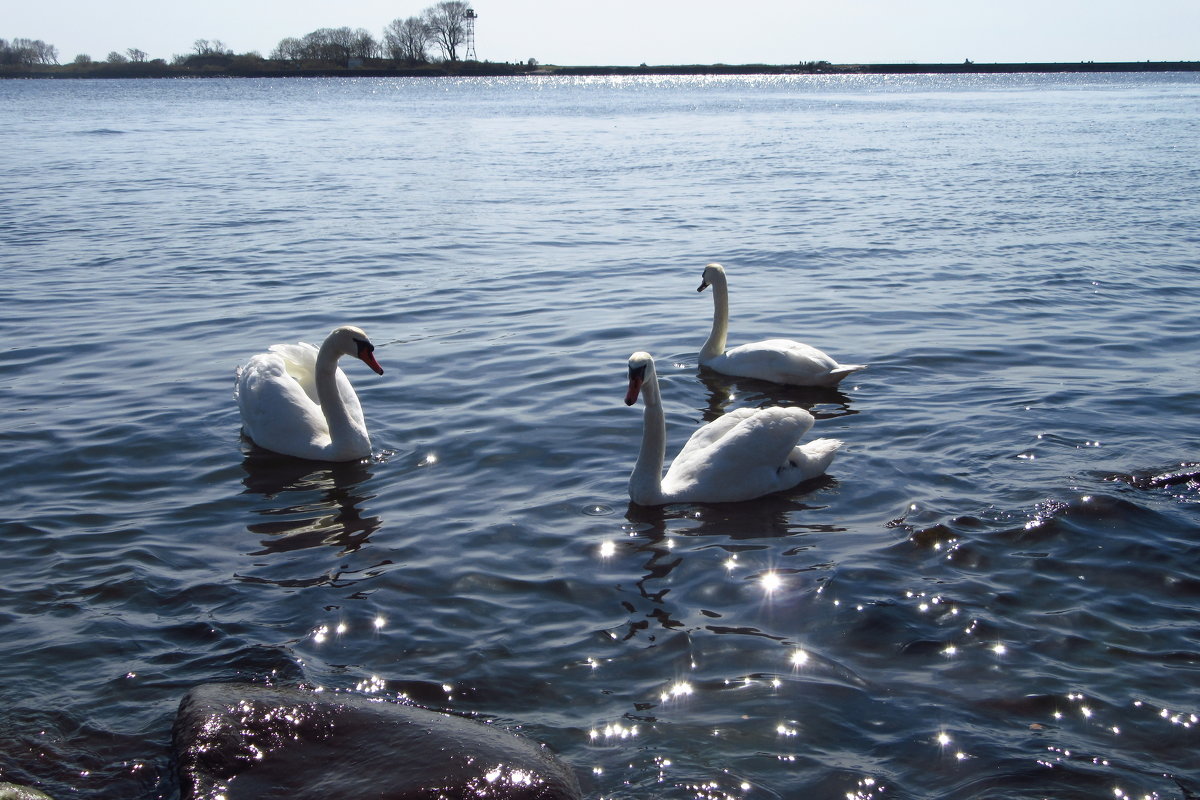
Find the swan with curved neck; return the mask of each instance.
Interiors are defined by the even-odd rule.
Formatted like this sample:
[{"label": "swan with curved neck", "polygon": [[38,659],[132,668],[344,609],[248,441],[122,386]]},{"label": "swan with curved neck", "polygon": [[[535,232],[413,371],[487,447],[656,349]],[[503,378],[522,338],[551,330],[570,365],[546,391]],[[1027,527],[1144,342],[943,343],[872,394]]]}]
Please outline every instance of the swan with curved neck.
[{"label": "swan with curved neck", "polygon": [[629,380],[625,403],[632,406],[641,395],[645,406],[642,445],[629,482],[629,496],[635,504],[650,506],[684,502],[737,502],[792,488],[825,472],[843,442],[823,437],[800,446],[798,442],[814,423],[811,413],[796,407],[742,408],[729,413],[695,431],[663,475],[666,435],[665,417],[654,362],[649,353],[637,352],[628,361]]},{"label": "swan with curved neck", "polygon": [[700,364],[723,374],[736,377],[756,378],[776,383],[803,386],[832,387],[838,385],[847,375],[865,369],[867,365],[842,365],[823,352],[809,345],[786,339],[770,339],[742,345],[725,351],[729,319],[727,278],[722,264],[710,263],[705,267],[698,293],[711,286],[713,290],[714,314],[711,332],[699,355]]},{"label": "swan with curved neck", "polygon": [[271,346],[268,352],[255,355],[245,365],[238,368],[234,395],[241,414],[244,433],[260,447],[285,455],[319,461],[351,461],[371,456],[371,443],[357,394],[337,362],[342,355],[359,358],[378,374],[384,374],[373,353],[374,347],[362,329],[345,325],[332,331],[318,349],[307,343]]}]

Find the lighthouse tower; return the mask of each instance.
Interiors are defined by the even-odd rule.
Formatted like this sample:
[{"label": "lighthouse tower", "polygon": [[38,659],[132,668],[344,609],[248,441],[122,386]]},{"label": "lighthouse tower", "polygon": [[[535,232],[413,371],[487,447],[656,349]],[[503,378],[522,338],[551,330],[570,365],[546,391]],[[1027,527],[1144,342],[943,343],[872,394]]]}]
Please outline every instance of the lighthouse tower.
[{"label": "lighthouse tower", "polygon": [[468,8],[465,13],[464,17],[465,37],[465,49],[464,60],[473,61],[478,61],[475,45],[475,36],[474,32],[475,22],[478,16],[474,10]]}]

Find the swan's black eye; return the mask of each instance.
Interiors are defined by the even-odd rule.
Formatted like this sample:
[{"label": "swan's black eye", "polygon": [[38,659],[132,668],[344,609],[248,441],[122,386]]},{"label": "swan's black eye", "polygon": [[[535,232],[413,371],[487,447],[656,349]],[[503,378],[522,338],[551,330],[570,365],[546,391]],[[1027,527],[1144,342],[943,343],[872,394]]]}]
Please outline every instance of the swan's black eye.
[{"label": "swan's black eye", "polygon": [[644,380],[644,374],[647,366],[645,364],[638,366],[629,366],[629,379],[636,379],[640,381]]},{"label": "swan's black eye", "polygon": [[372,353],[375,348],[370,342],[355,338],[354,340],[357,346],[357,352],[360,358],[365,353]]}]

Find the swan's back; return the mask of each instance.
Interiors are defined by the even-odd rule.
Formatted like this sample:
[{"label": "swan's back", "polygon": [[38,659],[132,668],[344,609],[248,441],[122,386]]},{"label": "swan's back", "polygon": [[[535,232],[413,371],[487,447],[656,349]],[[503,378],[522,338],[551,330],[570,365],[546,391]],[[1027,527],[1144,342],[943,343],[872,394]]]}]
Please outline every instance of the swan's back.
[{"label": "swan's back", "polygon": [[696,430],[680,451],[671,467],[682,469],[694,464],[699,466],[720,460],[727,461],[731,459],[743,461],[756,453],[762,461],[781,463],[799,439],[814,423],[813,417],[805,410],[798,408],[771,407],[766,409],[740,408],[726,414]]},{"label": "swan's back", "polygon": [[841,365],[823,351],[804,343],[786,339],[770,339],[734,347],[702,364],[724,374],[739,377],[755,378],[776,383],[812,386],[835,386],[849,374],[864,369],[866,365]]},{"label": "swan's back", "polygon": [[269,347],[269,351],[278,355],[282,359],[286,373],[298,383],[305,393],[314,403],[319,404],[319,399],[316,388],[316,361],[319,350],[314,346],[305,342],[300,342],[295,344],[277,344]]},{"label": "swan's back", "polygon": [[259,446],[283,454],[311,458],[313,453],[329,443],[328,427],[319,405],[311,399],[300,382],[289,373],[285,356],[275,352],[257,354],[238,370],[235,393],[245,433]]},{"label": "swan's back", "polygon": [[840,444],[837,440],[824,439],[799,447],[799,439],[813,426],[813,418],[805,409],[773,407],[765,409],[738,409],[704,426],[694,433],[671,465],[662,481],[662,493],[673,502],[736,502],[791,488],[824,472]]}]

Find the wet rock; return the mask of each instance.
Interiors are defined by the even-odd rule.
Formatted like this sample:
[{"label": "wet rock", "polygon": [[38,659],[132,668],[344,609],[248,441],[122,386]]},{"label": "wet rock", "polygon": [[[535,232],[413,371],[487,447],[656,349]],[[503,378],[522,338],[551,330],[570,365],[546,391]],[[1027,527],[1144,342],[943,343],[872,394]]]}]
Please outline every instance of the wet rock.
[{"label": "wet rock", "polygon": [[195,688],[182,700],[175,723],[174,739],[183,800],[239,800],[373,798],[381,800],[480,799],[493,800],[577,800],[582,796],[573,772],[543,746],[502,729],[452,715],[363,696],[237,684],[206,684]]},{"label": "wet rock", "polygon": [[29,787],[7,782],[0,782],[0,800],[53,800],[50,796]]},{"label": "wet rock", "polygon": [[1153,489],[1179,485],[1200,486],[1200,464],[1185,462],[1180,464],[1178,468],[1159,472],[1131,474],[1117,473],[1101,473],[1101,477],[1107,480],[1127,483],[1139,489]]}]

